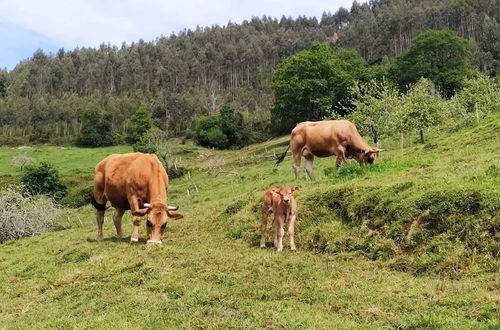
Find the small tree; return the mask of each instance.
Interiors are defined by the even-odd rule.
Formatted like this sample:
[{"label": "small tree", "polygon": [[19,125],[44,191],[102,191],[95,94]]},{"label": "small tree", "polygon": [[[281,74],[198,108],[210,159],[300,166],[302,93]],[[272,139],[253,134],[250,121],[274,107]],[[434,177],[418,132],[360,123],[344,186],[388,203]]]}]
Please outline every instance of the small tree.
[{"label": "small tree", "polygon": [[424,130],[437,125],[443,121],[445,104],[443,100],[431,81],[427,79],[422,78],[414,85],[413,85],[407,94],[402,97],[403,105],[401,117],[401,126],[407,130],[418,130],[420,134],[421,143],[424,143]]},{"label": "small tree", "polygon": [[136,111],[133,115],[131,119],[132,127],[129,133],[128,139],[130,143],[137,143],[146,132],[151,129],[153,125],[153,121],[152,119],[151,112],[146,105],[141,105]]},{"label": "small tree", "polygon": [[23,171],[24,167],[25,166],[34,163],[34,159],[33,158],[26,155],[18,155],[12,158],[12,164],[16,166],[19,166],[21,171]]},{"label": "small tree", "polygon": [[58,200],[62,199],[67,193],[67,187],[61,179],[58,171],[54,166],[45,162],[43,162],[38,165],[30,165],[26,167],[26,171],[21,180],[24,193],[31,196],[34,195],[46,195]]},{"label": "small tree", "polygon": [[491,113],[500,113],[500,85],[494,80],[488,77],[481,75],[474,79],[471,79],[464,82],[464,88],[452,98],[452,104],[454,107],[454,117],[458,117],[461,124],[469,124],[474,121],[477,121]]},{"label": "small tree", "polygon": [[97,106],[93,105],[89,105],[79,116],[82,124],[82,129],[76,141],[76,145],[84,147],[99,147],[112,145],[114,144],[114,140],[112,132],[112,118],[110,114]]},{"label": "small tree", "polygon": [[380,143],[380,139],[394,133],[397,127],[397,119],[398,115],[401,111],[401,101],[396,90],[384,80],[380,81],[372,80],[365,84],[356,83],[351,90],[353,97],[352,102],[356,109],[349,117],[356,125],[362,133],[371,135],[374,141],[378,146]]}]

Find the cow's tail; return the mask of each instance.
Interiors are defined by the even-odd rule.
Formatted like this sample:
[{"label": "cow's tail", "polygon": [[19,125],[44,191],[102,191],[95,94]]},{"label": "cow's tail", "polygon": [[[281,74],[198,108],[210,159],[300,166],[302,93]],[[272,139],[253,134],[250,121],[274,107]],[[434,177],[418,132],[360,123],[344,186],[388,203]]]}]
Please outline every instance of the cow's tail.
[{"label": "cow's tail", "polygon": [[106,210],[107,209],[105,205],[99,204],[96,200],[93,194],[92,195],[91,204],[93,205],[95,209],[102,211]]},{"label": "cow's tail", "polygon": [[276,165],[277,165],[281,163],[284,159],[285,158],[287,153],[290,148],[290,143],[284,153],[277,157],[276,160],[275,166]]}]

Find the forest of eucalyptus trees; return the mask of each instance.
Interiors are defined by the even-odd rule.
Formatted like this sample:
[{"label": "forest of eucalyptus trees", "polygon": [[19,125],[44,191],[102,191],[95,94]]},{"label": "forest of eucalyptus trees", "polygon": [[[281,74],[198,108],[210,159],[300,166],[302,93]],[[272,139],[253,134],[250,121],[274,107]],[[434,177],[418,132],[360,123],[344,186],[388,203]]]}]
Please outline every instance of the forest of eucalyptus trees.
[{"label": "forest of eucalyptus trees", "polygon": [[47,54],[39,50],[30,58],[20,63],[11,71],[0,70],[0,137],[21,137],[29,141],[44,142],[73,137],[82,129],[79,114],[92,103],[111,113],[113,132],[126,136],[132,113],[143,103],[151,108],[156,125],[169,131],[170,135],[182,135],[193,130],[192,124],[198,116],[216,112],[224,103],[231,103],[240,111],[251,128],[262,129],[269,125],[273,96],[271,85],[272,71],[281,59],[311,47],[315,42],[327,42],[334,48],[353,48],[371,65],[384,65],[392,62],[395,56],[409,48],[417,34],[427,29],[450,29],[473,43],[475,64],[485,75],[496,76],[500,70],[500,0],[372,0],[367,3],[354,2],[350,10],[341,8],[333,14],[327,11],[320,18],[310,17],[288,18],[254,17],[239,24],[229,23],[225,26],[216,26],[186,30],[148,42],[143,40],[119,46],[104,44],[97,48],[60,49],[56,54]]}]

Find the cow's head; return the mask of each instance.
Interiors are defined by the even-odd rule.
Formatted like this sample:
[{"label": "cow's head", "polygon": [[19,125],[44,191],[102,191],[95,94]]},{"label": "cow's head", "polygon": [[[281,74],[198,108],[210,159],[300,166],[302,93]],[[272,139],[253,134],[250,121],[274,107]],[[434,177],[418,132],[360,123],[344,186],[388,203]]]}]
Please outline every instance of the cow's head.
[{"label": "cow's head", "polygon": [[280,200],[285,204],[289,204],[291,202],[292,196],[299,192],[299,187],[295,187],[283,186],[279,188],[275,188],[272,190],[275,194],[279,195]]},{"label": "cow's head", "polygon": [[164,236],[164,232],[167,226],[167,217],[178,219],[183,217],[180,213],[176,212],[177,207],[168,206],[160,202],[155,202],[157,203],[147,204],[145,202],[144,206],[148,208],[148,217],[146,222],[147,232],[147,243],[156,243],[161,244]]},{"label": "cow's head", "polygon": [[374,164],[378,156],[378,153],[382,151],[382,149],[380,149],[376,148],[376,149],[371,148],[362,152],[362,163]]}]

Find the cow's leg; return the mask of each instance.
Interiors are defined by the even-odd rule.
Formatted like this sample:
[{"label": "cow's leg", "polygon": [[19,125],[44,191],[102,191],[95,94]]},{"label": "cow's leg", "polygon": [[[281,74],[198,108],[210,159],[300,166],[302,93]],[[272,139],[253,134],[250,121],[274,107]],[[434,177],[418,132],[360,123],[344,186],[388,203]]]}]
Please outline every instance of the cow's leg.
[{"label": "cow's leg", "polygon": [[299,179],[298,178],[300,171],[301,159],[302,155],[294,150],[293,153],[293,167],[295,178],[295,179]]},{"label": "cow's leg", "polygon": [[262,214],[262,218],[260,227],[261,237],[260,244],[260,248],[264,248],[265,246],[265,235],[266,233],[268,216],[270,215],[271,211],[264,208],[263,207]]},{"label": "cow's leg", "polygon": [[[99,210],[96,210],[96,219],[98,230],[97,238],[96,239],[97,241],[101,241],[104,239],[103,234],[103,226],[105,214],[105,209],[101,210],[97,209]],[[103,193],[100,193],[94,189],[93,196],[95,200],[96,203],[100,205],[105,206],[107,202],[107,200]]]},{"label": "cow's leg", "polygon": [[296,215],[294,213],[290,218],[288,226],[288,232],[290,239],[290,246],[291,250],[296,250],[296,248],[294,238],[295,223],[296,219]]},{"label": "cow's leg", "polygon": [[97,214],[96,219],[97,220],[98,232],[96,240],[98,241],[102,241],[104,239],[103,234],[103,227],[105,210],[97,210]]},{"label": "cow's leg", "polygon": [[314,180],[313,169],[312,170],[314,157],[310,152],[306,151],[304,152],[305,164],[305,168],[306,172],[311,180]]},{"label": "cow's leg", "polygon": [[117,237],[121,238],[123,237],[122,226],[122,218],[125,211],[125,210],[117,208],[116,207],[113,217],[113,221],[116,229],[117,235]]},{"label": "cow's leg", "polygon": [[139,216],[134,216],[133,219],[133,229],[130,240],[132,242],[138,242],[139,240],[139,228],[141,221],[141,217]]},{"label": "cow's leg", "polygon": [[141,216],[140,216],[134,213],[138,210],[139,210],[139,203],[137,198],[133,195],[128,198],[131,211],[133,215],[133,228],[130,240],[132,242],[138,242],[139,240],[139,228],[141,221]]},{"label": "cow's leg", "polygon": [[336,166],[337,168],[341,165],[345,163],[346,163],[347,160],[345,154],[345,150],[343,147],[339,147],[337,152],[336,155]]}]

